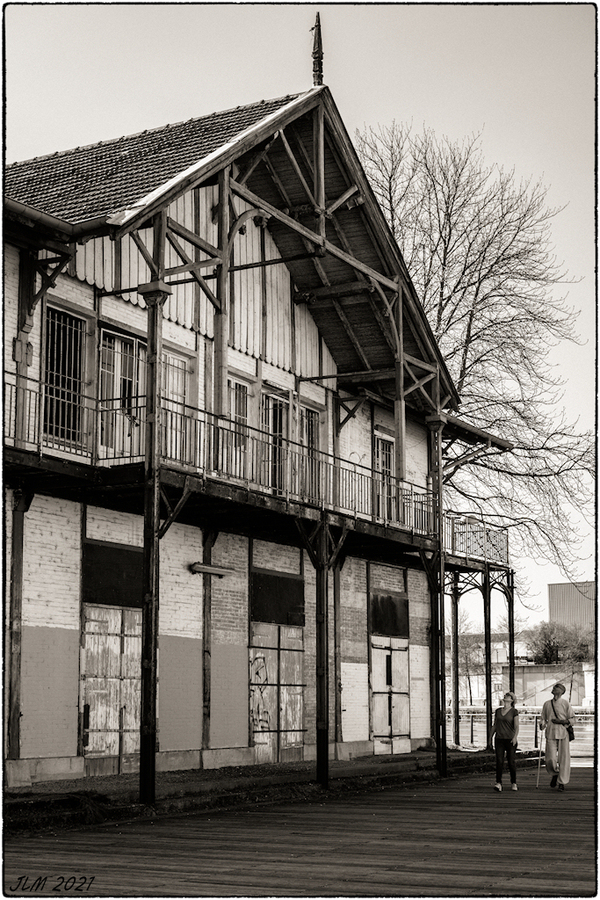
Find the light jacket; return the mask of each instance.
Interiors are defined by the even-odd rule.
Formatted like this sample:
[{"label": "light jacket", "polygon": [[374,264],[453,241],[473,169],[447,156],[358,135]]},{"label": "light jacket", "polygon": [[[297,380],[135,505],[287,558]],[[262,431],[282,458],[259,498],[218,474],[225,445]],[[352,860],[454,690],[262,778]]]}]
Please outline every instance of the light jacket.
[{"label": "light jacket", "polygon": [[[555,739],[560,740],[568,738],[568,734],[565,726],[552,723],[552,718],[559,718],[564,720],[574,718],[574,712],[569,702],[562,697],[557,700],[548,700],[543,704],[541,716],[542,724],[546,726],[546,739]],[[553,711],[553,702],[556,713]]]}]

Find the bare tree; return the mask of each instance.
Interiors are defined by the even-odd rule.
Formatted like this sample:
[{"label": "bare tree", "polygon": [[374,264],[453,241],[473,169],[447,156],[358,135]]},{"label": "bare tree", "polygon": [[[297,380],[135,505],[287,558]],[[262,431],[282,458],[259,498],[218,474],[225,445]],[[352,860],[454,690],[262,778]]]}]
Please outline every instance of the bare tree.
[{"label": "bare tree", "polygon": [[358,151],[375,192],[404,255],[414,283],[461,396],[460,417],[513,443],[515,451],[504,455],[490,450],[465,464],[449,461],[447,491],[450,505],[460,511],[476,511],[489,522],[510,527],[513,556],[541,557],[558,565],[567,577],[575,578],[581,537],[574,522],[581,513],[592,521],[594,446],[592,432],[579,433],[576,424],[567,422],[561,408],[561,383],[549,366],[548,349],[561,340],[577,341],[574,326],[576,316],[556,290],[569,279],[551,249],[551,222],[561,210],[547,207],[545,187],[539,182],[517,181],[515,174],[483,163],[478,134],[456,144],[426,129],[414,135],[411,128],[394,122],[391,126],[357,132]]}]

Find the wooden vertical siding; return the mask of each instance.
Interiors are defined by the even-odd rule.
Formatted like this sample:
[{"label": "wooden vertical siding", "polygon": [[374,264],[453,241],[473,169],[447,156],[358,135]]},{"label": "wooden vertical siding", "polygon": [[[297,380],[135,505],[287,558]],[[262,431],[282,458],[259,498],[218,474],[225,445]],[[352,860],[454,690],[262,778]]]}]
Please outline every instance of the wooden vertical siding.
[{"label": "wooden vertical siding", "polygon": [[[261,320],[262,310],[262,283],[263,273],[260,268],[252,268],[233,273],[232,320],[232,327],[230,335],[230,346],[243,353],[257,357],[260,351]],[[236,235],[232,265],[241,265],[261,259],[261,226],[248,219],[245,228]],[[239,201],[237,205],[237,213],[241,214],[251,208],[249,204]]]},{"label": "wooden vertical siding", "polygon": [[[263,360],[277,368],[303,376],[333,373],[336,369],[331,355],[320,339],[319,332],[307,306],[301,305],[295,309],[295,329],[292,328],[291,278],[284,263],[263,268],[250,268],[235,272],[232,277],[232,307],[230,347],[256,359],[261,355],[262,305],[262,283],[266,284],[266,344],[262,354]],[[107,291],[123,290],[123,301],[145,309],[144,299],[132,288],[152,280],[152,273],[129,234],[120,240],[120,252],[116,253],[116,244],[108,237],[94,239],[76,248],[75,270],[78,280]],[[198,328],[199,332],[210,339],[214,335],[213,307],[203,291],[191,281],[174,287],[164,306],[165,319],[188,329]],[[169,216],[215,245],[217,241],[216,224],[213,220],[213,210],[217,200],[215,187],[207,187],[188,192],[173,202],[168,209]],[[249,218],[245,227],[236,235],[232,263],[240,266],[261,260],[261,224]],[[264,230],[266,260],[277,258],[279,253],[269,232]],[[169,244],[166,249],[166,265],[173,268],[183,261]],[[151,253],[152,247],[152,229],[141,229],[139,235]],[[249,204],[237,200],[238,215],[250,208]],[[120,273],[115,269],[120,254]],[[203,275],[210,276],[212,270],[204,270]]]}]

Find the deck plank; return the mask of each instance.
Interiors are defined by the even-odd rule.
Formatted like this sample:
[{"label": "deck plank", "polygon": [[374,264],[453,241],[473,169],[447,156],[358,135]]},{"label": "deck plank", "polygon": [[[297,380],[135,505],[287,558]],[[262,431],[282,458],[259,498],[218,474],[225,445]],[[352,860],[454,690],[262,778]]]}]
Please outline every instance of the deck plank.
[{"label": "deck plank", "polygon": [[[550,790],[544,773],[536,790],[536,771],[519,772],[520,791],[495,794],[489,774],[470,775],[441,782],[346,796],[325,797],[322,802],[299,802],[124,823],[6,841],[4,849],[5,892],[16,896],[34,892],[39,896],[52,896],[57,877],[95,877],[87,896],[142,897],[315,896],[503,896],[584,897],[596,894],[594,770],[581,767],[574,770],[572,782],[563,794]],[[20,876],[27,875],[29,889],[13,890]],[[44,890],[30,888],[44,874],[48,877]],[[556,834],[560,836],[560,868],[556,867]]]}]

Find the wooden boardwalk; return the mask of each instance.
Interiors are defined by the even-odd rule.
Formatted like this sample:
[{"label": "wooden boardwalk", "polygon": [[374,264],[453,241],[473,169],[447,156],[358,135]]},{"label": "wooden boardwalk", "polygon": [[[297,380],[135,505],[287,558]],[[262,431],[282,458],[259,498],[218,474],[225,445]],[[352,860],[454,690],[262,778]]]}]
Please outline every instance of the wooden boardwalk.
[{"label": "wooden boardwalk", "polygon": [[571,783],[563,794],[551,789],[544,769],[537,789],[535,768],[519,772],[519,792],[494,793],[491,774],[476,774],[434,783],[326,798],[321,802],[298,802],[143,821],[9,840],[4,844],[4,896],[64,894],[119,897],[332,896],[344,897],[369,896],[587,897],[596,895],[595,773],[592,767],[573,768]]}]

